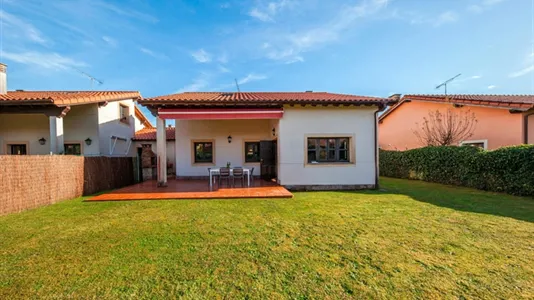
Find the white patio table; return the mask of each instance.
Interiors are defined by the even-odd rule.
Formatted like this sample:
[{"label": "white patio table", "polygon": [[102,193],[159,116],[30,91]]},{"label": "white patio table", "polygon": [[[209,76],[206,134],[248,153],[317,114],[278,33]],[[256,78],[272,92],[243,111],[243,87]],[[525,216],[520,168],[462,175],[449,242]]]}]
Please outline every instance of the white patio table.
[{"label": "white patio table", "polygon": [[[209,172],[209,182],[210,190],[212,190],[213,186],[213,177],[214,175],[218,175],[220,172],[220,168],[211,168]],[[243,169],[244,176],[245,174],[247,178],[247,187],[250,187],[250,169],[244,168]],[[230,168],[230,175],[233,176],[233,169],[235,168]]]}]

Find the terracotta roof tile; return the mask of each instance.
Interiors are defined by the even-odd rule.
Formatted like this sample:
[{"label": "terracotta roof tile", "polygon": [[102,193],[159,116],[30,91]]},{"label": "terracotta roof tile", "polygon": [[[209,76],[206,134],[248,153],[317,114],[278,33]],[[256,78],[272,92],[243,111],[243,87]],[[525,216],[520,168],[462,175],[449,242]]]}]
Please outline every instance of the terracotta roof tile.
[{"label": "terracotta roof tile", "polygon": [[[145,128],[136,132],[134,137],[133,140],[140,141],[156,141],[156,137],[157,129],[155,128]],[[169,140],[175,140],[175,127],[167,127],[166,130],[166,139]]]},{"label": "terracotta roof tile", "polygon": [[15,104],[19,105],[28,104],[53,104],[57,106],[64,106],[78,104],[83,104],[130,99],[137,100],[141,99],[140,93],[135,91],[8,91],[7,94],[0,94],[0,105],[6,105]]},{"label": "terracotta roof tile", "polygon": [[418,95],[404,95],[400,101],[389,109],[379,117],[379,121],[383,120],[398,107],[408,101],[424,101],[446,103],[465,105],[493,107],[503,109],[513,109],[525,111],[534,108],[534,95],[492,95],[468,94],[440,95],[420,94]]},{"label": "terracotta roof tile", "polygon": [[321,92],[185,92],[187,93],[174,94],[144,99],[138,102],[145,105],[158,104],[294,104],[316,103],[318,104],[327,103],[332,104],[336,103],[343,104],[357,104],[390,103],[395,101],[389,98],[383,98]]}]

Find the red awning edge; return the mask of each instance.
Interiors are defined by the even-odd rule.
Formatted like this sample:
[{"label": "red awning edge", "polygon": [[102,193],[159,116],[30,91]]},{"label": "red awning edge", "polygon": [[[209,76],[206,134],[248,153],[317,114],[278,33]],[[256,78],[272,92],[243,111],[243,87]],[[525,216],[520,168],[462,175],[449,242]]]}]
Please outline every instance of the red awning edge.
[{"label": "red awning edge", "polygon": [[159,108],[158,113],[159,117],[163,119],[201,120],[216,120],[239,119],[282,119],[284,110],[281,108],[267,108],[263,109],[259,108],[238,108],[216,109],[171,109]]}]

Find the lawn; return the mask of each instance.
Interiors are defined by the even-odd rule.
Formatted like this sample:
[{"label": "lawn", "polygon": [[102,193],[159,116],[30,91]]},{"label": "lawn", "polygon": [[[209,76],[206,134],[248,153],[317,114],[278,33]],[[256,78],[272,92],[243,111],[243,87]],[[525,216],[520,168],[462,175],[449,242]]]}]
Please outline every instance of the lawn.
[{"label": "lawn", "polygon": [[182,296],[186,298],[346,298],[354,297],[391,298],[534,298],[534,199],[509,196],[421,182],[382,178],[382,191],[296,193],[294,199],[265,200],[86,202],[76,199],[22,213],[0,217],[0,299],[30,298],[154,298]]}]

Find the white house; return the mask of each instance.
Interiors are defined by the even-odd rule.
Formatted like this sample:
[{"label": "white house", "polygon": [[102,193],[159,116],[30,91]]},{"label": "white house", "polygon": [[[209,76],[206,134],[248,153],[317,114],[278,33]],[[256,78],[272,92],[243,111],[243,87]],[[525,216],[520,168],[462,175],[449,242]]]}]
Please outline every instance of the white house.
[{"label": "white house", "polygon": [[126,91],[7,91],[6,66],[0,63],[0,154],[72,154],[90,156],[136,156],[135,148],[131,146],[133,137],[135,132],[145,126],[151,127],[150,123],[135,105],[135,101],[141,98],[138,92]]},{"label": "white house", "polygon": [[[394,103],[396,99],[313,92],[287,93],[244,93],[196,92],[168,95],[138,101],[157,116],[157,148],[158,184],[164,187],[167,183],[167,164],[158,162],[167,160],[167,151],[174,150],[175,173],[177,178],[198,178],[207,176],[209,167],[226,165],[255,167],[254,175],[259,175],[268,181],[274,179],[280,184],[291,189],[353,189],[378,187],[377,113],[390,104]],[[167,147],[165,122],[170,119],[176,120],[174,149]]]}]

